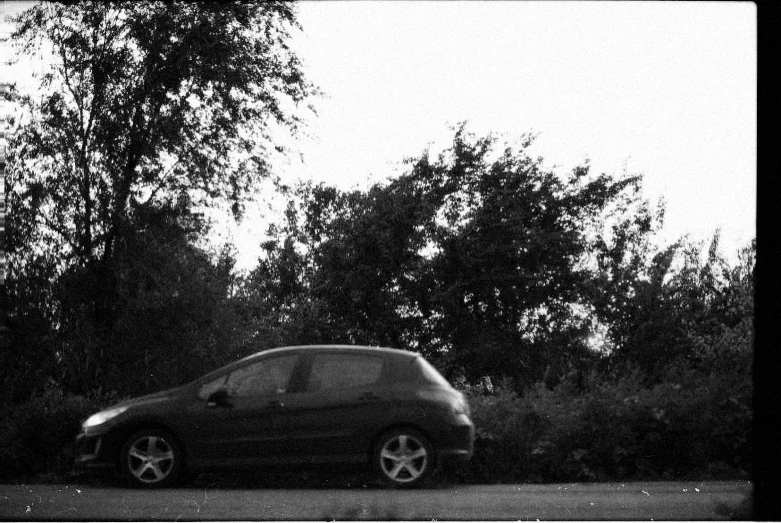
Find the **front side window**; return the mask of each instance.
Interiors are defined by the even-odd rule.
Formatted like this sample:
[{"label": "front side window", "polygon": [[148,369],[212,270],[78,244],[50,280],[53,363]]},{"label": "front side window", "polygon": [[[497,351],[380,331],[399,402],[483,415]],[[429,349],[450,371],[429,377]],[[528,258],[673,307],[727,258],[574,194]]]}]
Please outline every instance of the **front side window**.
[{"label": "front side window", "polygon": [[271,394],[281,394],[287,391],[287,387],[296,364],[297,355],[265,359],[235,370],[229,374],[221,376],[203,385],[198,393],[199,398],[206,399],[219,389],[226,389],[230,395],[235,397],[254,396],[265,396]]},{"label": "front side window", "polygon": [[259,396],[286,392],[296,361],[298,356],[293,355],[262,360],[235,370],[228,374],[223,375],[208,382],[201,386],[198,395],[200,399],[207,399],[215,392],[221,389],[226,389],[230,396],[234,397]]},{"label": "front side window", "polygon": [[309,381],[307,385],[307,392],[315,392],[360,387],[371,385],[378,381],[382,372],[383,358],[376,356],[356,354],[325,354],[314,356]]},{"label": "front side window", "polygon": [[225,386],[230,396],[235,397],[261,396],[266,395],[285,393],[298,356],[292,355],[274,358],[265,359],[237,369],[228,375]]}]

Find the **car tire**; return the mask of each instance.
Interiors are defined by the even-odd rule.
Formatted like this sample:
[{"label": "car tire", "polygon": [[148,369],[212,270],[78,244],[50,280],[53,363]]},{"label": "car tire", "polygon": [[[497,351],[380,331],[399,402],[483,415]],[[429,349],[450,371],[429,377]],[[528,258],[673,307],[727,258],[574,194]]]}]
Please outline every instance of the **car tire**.
[{"label": "car tire", "polygon": [[377,440],[372,453],[372,464],[381,481],[387,485],[399,488],[410,488],[420,486],[428,480],[434,472],[436,464],[435,449],[428,439],[417,430],[410,428],[399,428],[384,433]]},{"label": "car tire", "polygon": [[175,437],[167,431],[156,429],[142,429],[132,434],[126,441],[120,453],[120,467],[124,477],[132,486],[146,488],[159,488],[173,485],[181,476],[184,465],[181,447]]}]

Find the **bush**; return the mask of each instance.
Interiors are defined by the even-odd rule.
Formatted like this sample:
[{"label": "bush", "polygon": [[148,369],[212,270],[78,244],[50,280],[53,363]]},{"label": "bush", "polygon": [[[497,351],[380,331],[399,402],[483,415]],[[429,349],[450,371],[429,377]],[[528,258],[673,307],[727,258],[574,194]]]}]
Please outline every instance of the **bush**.
[{"label": "bush", "polygon": [[67,474],[71,470],[76,449],[74,443],[82,420],[100,408],[99,403],[81,396],[66,397],[57,389],[50,388],[41,396],[17,405],[5,405],[1,416],[0,439],[4,443],[0,449],[0,479],[21,479],[30,478],[45,473]]},{"label": "bush", "polygon": [[635,375],[611,381],[591,376],[582,392],[577,390],[568,379],[551,391],[539,383],[520,397],[505,385],[488,395],[467,391],[477,434],[474,459],[467,466],[452,473],[455,479],[472,482],[618,481],[646,479],[709,479],[744,477],[750,473],[751,455],[751,383],[743,378],[712,375],[706,376],[684,371],[668,377],[668,381],[650,388],[644,387],[639,376]]},{"label": "bush", "polygon": [[453,471],[456,477],[468,482],[499,482],[521,477],[527,478],[532,477],[535,469],[533,450],[537,444],[551,428],[551,423],[538,414],[529,398],[519,398],[512,388],[506,384],[497,388],[493,394],[487,395],[468,394],[468,397],[476,430],[475,453],[469,465]]},{"label": "bush", "polygon": [[[576,481],[614,481],[668,479],[722,479],[744,477],[750,474],[752,413],[751,408],[752,382],[744,377],[712,374],[708,376],[682,370],[668,374],[665,383],[648,388],[636,374],[616,380],[605,380],[591,375],[579,390],[572,379],[566,379],[552,390],[539,383],[519,396],[508,381],[492,390],[484,388],[466,389],[477,434],[474,457],[468,465],[445,472],[445,480],[481,483]],[[75,453],[74,441],[81,420],[104,405],[117,402],[116,396],[91,399],[79,396],[66,397],[57,388],[50,388],[42,395],[24,403],[3,408],[0,429],[0,479],[27,479],[46,473],[65,475],[70,471]]]}]

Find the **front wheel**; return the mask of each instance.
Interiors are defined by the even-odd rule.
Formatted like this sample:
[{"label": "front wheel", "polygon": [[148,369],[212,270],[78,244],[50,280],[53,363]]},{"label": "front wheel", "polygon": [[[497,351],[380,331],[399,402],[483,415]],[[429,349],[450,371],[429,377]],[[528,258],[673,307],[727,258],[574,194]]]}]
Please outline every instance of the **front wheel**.
[{"label": "front wheel", "polygon": [[143,429],[130,436],[123,447],[120,458],[123,473],[133,486],[151,488],[167,486],[173,484],[181,474],[183,463],[183,455],[179,444],[170,433],[155,429]]},{"label": "front wheel", "polygon": [[434,472],[435,460],[434,449],[428,439],[416,430],[403,428],[390,431],[382,435],[378,440],[373,453],[373,464],[380,477],[385,483],[399,487],[413,487],[421,484]]}]

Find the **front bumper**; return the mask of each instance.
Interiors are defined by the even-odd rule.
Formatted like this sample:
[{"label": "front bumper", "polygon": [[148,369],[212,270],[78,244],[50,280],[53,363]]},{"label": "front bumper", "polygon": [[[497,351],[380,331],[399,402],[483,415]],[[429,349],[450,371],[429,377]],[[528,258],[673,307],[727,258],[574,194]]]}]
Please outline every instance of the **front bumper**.
[{"label": "front bumper", "polygon": [[107,468],[115,466],[114,452],[111,451],[114,449],[113,441],[106,434],[94,435],[89,435],[82,432],[76,437],[76,442],[78,453],[74,463],[75,469],[80,470],[98,468]]}]

